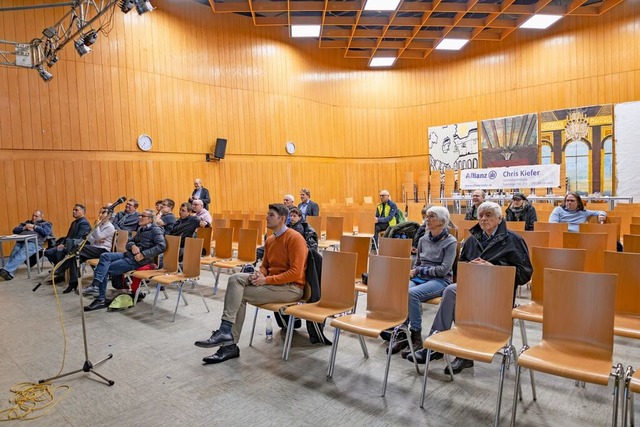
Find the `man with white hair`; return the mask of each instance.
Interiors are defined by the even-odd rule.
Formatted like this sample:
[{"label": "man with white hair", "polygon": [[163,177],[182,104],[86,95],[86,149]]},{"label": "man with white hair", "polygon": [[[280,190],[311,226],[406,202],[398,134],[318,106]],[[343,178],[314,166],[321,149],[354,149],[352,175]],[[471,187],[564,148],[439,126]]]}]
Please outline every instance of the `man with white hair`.
[{"label": "man with white hair", "polygon": [[191,196],[188,201],[193,204],[195,200],[201,200],[203,203],[204,209],[209,210],[209,205],[211,202],[210,194],[208,189],[204,188],[200,179],[196,178],[194,181],[194,189]]},{"label": "man with white hair", "polygon": [[[530,279],[533,271],[526,243],[519,235],[507,230],[506,223],[503,219],[501,207],[493,202],[484,202],[478,206],[478,224],[471,228],[471,236],[465,241],[460,254],[459,261],[477,264],[509,266],[514,266],[516,270],[514,289],[514,301],[516,288],[527,283]],[[449,330],[455,319],[455,309],[457,285],[452,284],[445,288],[439,308],[432,325],[430,334],[440,331]],[[460,358],[456,358],[451,364],[454,375],[466,368],[473,367],[474,361]],[[416,353],[417,363],[426,363],[426,348]],[[431,360],[441,359],[444,354],[436,352],[431,352]],[[407,359],[413,362],[412,356],[408,355]],[[445,373],[450,374],[447,366]]]}]

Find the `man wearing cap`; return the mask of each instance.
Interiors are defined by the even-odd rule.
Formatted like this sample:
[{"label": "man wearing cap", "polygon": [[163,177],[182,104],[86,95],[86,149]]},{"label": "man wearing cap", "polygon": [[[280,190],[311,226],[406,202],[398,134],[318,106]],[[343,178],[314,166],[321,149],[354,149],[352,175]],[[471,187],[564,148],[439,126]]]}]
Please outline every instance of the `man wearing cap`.
[{"label": "man wearing cap", "polygon": [[472,203],[467,209],[465,216],[465,220],[478,220],[477,207],[485,201],[486,193],[482,190],[473,190],[472,197]]},{"label": "man wearing cap", "polygon": [[518,192],[513,195],[511,204],[509,206],[506,210],[505,217],[506,221],[525,221],[525,230],[530,231],[534,230],[534,224],[537,220],[537,214],[534,207],[527,199],[524,194]]}]

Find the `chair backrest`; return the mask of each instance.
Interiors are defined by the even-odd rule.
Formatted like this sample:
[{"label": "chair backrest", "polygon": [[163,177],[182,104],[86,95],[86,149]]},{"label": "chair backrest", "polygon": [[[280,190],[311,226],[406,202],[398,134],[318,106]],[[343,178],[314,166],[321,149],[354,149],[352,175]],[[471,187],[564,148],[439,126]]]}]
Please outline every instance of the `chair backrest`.
[{"label": "chair backrest", "polygon": [[215,257],[224,259],[232,258],[233,252],[233,236],[234,230],[231,228],[218,228],[212,236],[216,243],[215,252]]},{"label": "chair backrest", "polygon": [[605,233],[586,233],[564,232],[563,235],[563,245],[565,248],[586,249],[585,267],[584,271],[589,272],[596,272],[600,273],[604,271],[604,260],[603,253],[607,249],[608,235]]},{"label": "chair backrest", "polygon": [[369,262],[369,273],[367,295],[367,313],[383,313],[388,317],[393,318],[406,319],[408,312],[408,285],[410,278],[410,258],[403,258],[371,255]]},{"label": "chair backrest", "polygon": [[640,253],[640,235],[627,234],[623,236],[623,248],[624,252],[635,253]]},{"label": "chair backrest", "polygon": [[337,216],[343,218],[343,225],[342,232],[345,234],[353,234],[354,228],[354,211],[341,211],[331,216]]},{"label": "chair backrest", "polygon": [[604,272],[618,275],[616,294],[615,312],[619,314],[628,314],[640,316],[640,281],[637,280],[640,276],[640,253],[624,253],[612,251],[605,251],[604,258],[605,263]]},{"label": "chair backrest", "polygon": [[535,231],[550,231],[549,242],[549,247],[559,248],[563,248],[563,233],[568,231],[568,223],[553,223],[537,221],[534,226]]},{"label": "chair backrest", "polygon": [[322,216],[306,216],[306,221],[316,232],[319,238],[321,237],[322,229]]},{"label": "chair backrest", "polygon": [[618,239],[619,235],[620,225],[615,223],[607,223],[603,224],[595,223],[591,223],[587,222],[579,225],[579,229],[580,233],[605,233],[608,235],[607,246],[607,250],[616,251],[616,243]]},{"label": "chair backrest", "polygon": [[229,222],[229,226],[234,230],[233,237],[233,242],[236,243],[239,241],[239,235],[240,231],[243,227],[244,221],[243,219],[230,219]]},{"label": "chair backrest", "polygon": [[458,241],[462,241],[464,239],[468,238],[471,234],[469,230],[479,223],[477,220],[460,220],[455,224],[458,228],[458,236],[457,234]]},{"label": "chair backrest", "polygon": [[610,206],[608,202],[586,202],[585,204],[585,208],[589,210],[599,210],[604,211],[609,210]]},{"label": "chair backrest", "polygon": [[550,268],[560,269],[575,271],[584,271],[586,253],[586,249],[572,249],[558,248],[538,247],[534,246],[529,248],[533,270],[531,281],[531,300],[542,305],[544,292],[544,268]]},{"label": "chair backrest", "polygon": [[537,231],[511,230],[516,234],[522,237],[525,241],[530,251],[533,246],[544,247],[549,247],[550,233],[549,231]]},{"label": "chair backrest", "polygon": [[364,196],[363,199],[364,204],[373,204],[373,197],[371,196]]},{"label": "chair backrest", "polygon": [[167,248],[163,256],[163,269],[169,272],[177,272],[179,269],[179,253],[181,238],[180,236],[165,235],[165,239],[167,243]]},{"label": "chair backrest", "polygon": [[630,234],[636,235],[640,235],[640,224],[632,224],[634,223],[630,224]]},{"label": "chair backrest", "polygon": [[543,332],[542,339],[563,343],[577,343],[587,345],[589,349],[613,352],[614,311],[617,276],[612,274],[581,272],[553,269],[545,269],[545,282],[555,284],[545,287],[543,301],[544,309]]},{"label": "chair backrest", "polygon": [[404,239],[388,238],[380,237],[379,242],[378,255],[382,256],[393,257],[410,258],[412,241],[411,239]]},{"label": "chair backrest", "polygon": [[354,302],[355,283],[352,278],[355,274],[358,254],[350,252],[340,252],[328,251],[323,254],[322,263],[321,290],[322,288],[321,298],[317,305],[324,306],[352,306]]},{"label": "chair backrest", "polygon": [[129,233],[125,230],[117,230],[117,234],[114,239],[114,251],[117,252],[125,252],[126,250],[126,245],[129,239]]},{"label": "chair backrest", "polygon": [[212,227],[198,227],[196,230],[196,238],[200,238],[203,239],[203,256],[211,256],[211,243],[213,231]]},{"label": "chair backrest", "polygon": [[640,217],[638,216],[632,216],[631,221],[632,224],[640,224]]},{"label": "chair backrest", "polygon": [[458,227],[460,227],[459,224],[461,221],[465,221],[465,214],[450,214],[450,221]]},{"label": "chair backrest", "polygon": [[369,237],[342,235],[340,242],[340,252],[348,252],[357,254],[357,262],[355,272],[355,278],[357,279],[361,278],[362,274],[368,272],[368,260],[371,242]]},{"label": "chair backrest", "polygon": [[371,235],[375,233],[375,216],[373,212],[364,212],[360,211],[358,215],[358,233],[361,234],[371,234]]},{"label": "chair backrest", "polygon": [[354,204],[354,200],[353,197],[346,197],[345,200],[345,204],[346,206],[350,206]]},{"label": "chair backrest", "polygon": [[263,237],[265,233],[265,221],[263,220],[250,220],[249,219],[247,228],[250,229],[254,229],[258,231],[257,235],[256,242],[257,245],[261,245],[263,242]]},{"label": "chair backrest", "polygon": [[200,258],[203,245],[203,239],[195,238],[186,238],[185,243],[183,257],[183,274],[187,277],[199,277],[200,273]]},{"label": "chair backrest", "polygon": [[238,260],[242,261],[246,261],[251,263],[255,262],[256,258],[256,242],[257,238],[258,230],[254,229],[239,229],[238,256]]},{"label": "chair backrest", "polygon": [[480,327],[490,329],[507,336],[511,335],[512,323],[511,315],[513,304],[515,273],[516,269],[512,266],[500,266],[476,264],[459,262],[457,272],[457,291],[455,312],[456,326],[461,327]]},{"label": "chair backrest", "polygon": [[227,219],[225,218],[213,218],[212,221],[213,221],[211,227],[214,229],[227,227]]},{"label": "chair backrest", "polygon": [[342,236],[343,232],[343,228],[344,218],[336,216],[328,216],[327,219],[326,240],[337,240],[339,241]]},{"label": "chair backrest", "polygon": [[506,225],[509,230],[514,231],[523,231],[525,230],[526,222],[524,221],[508,221]]}]

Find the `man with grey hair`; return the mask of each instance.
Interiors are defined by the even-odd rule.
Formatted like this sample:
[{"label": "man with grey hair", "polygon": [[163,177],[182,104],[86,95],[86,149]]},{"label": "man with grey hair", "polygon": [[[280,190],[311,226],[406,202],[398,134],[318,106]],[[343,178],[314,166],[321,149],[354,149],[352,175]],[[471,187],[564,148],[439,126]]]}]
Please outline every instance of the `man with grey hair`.
[{"label": "man with grey hair", "polygon": [[203,228],[210,227],[213,221],[211,215],[204,206],[203,200],[194,200],[192,204],[193,210],[196,216],[200,221],[199,226]]},{"label": "man with grey hair", "polygon": [[196,178],[194,181],[194,189],[191,196],[188,201],[193,204],[197,200],[201,200],[203,203],[204,209],[209,210],[209,204],[211,203],[211,199],[210,194],[208,189],[204,188],[202,183],[200,179]]},{"label": "man with grey hair", "polygon": [[473,191],[472,196],[472,203],[467,209],[465,216],[465,220],[478,220],[478,207],[485,201],[486,193],[482,190],[478,189]]},{"label": "man with grey hair", "polygon": [[0,271],[0,278],[6,281],[13,280],[15,271],[25,260],[29,263],[28,258],[40,250],[45,242],[46,238],[52,234],[52,224],[44,219],[42,211],[37,210],[33,212],[31,219],[25,221],[21,223],[13,229],[13,233],[19,235],[37,235],[37,241],[30,240],[28,242],[17,242],[14,247],[6,263]]},{"label": "man with grey hair", "polygon": [[378,234],[387,229],[396,225],[397,221],[396,217],[398,212],[397,206],[390,198],[390,193],[386,190],[381,190],[379,194],[380,202],[376,208],[375,216],[376,218],[374,238],[377,246]]},{"label": "man with grey hair", "polygon": [[[471,236],[465,240],[459,258],[461,262],[490,265],[514,266],[516,270],[514,289],[514,301],[515,299],[515,289],[529,281],[533,271],[526,243],[519,235],[507,230],[506,223],[503,219],[501,207],[493,202],[483,202],[477,209],[479,223],[470,230]],[[457,285],[452,283],[444,290],[439,308],[431,328],[431,334],[436,332],[450,329],[452,324],[455,320],[455,309]],[[451,364],[454,375],[466,368],[473,367],[473,361],[457,357]],[[426,360],[426,348],[416,353],[417,362],[423,364]],[[436,352],[431,352],[431,360],[441,359],[444,354]],[[445,373],[450,374],[447,366]],[[410,354],[407,359],[413,361]]]},{"label": "man with grey hair", "polygon": [[126,203],[124,211],[119,212],[110,219],[113,224],[115,229],[118,230],[135,231],[138,225],[138,214],[137,210],[139,203],[136,199],[130,198]]}]

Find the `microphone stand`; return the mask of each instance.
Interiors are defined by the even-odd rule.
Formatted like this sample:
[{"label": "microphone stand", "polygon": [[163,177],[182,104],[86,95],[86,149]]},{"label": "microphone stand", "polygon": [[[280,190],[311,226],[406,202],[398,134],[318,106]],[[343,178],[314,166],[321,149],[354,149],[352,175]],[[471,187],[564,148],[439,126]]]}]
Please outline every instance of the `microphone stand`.
[{"label": "microphone stand", "polygon": [[[40,384],[71,375],[82,372],[91,373],[97,376],[104,381],[110,386],[114,385],[114,381],[109,379],[94,370],[96,366],[112,358],[113,354],[109,354],[104,358],[93,364],[89,358],[85,318],[84,312],[83,293],[80,285],[78,291],[80,303],[81,319],[85,360],[82,368],[37,381]],[[69,259],[75,258],[75,262],[72,268],[76,268],[78,279],[78,284],[82,283],[82,276],[80,268],[80,252],[87,242],[89,237],[100,224],[98,221],[84,240],[75,248],[68,253],[66,257],[55,266],[53,272],[60,265]]]}]

